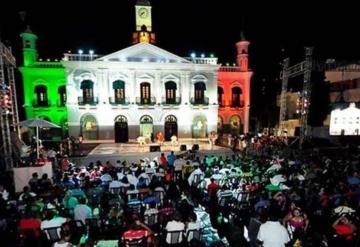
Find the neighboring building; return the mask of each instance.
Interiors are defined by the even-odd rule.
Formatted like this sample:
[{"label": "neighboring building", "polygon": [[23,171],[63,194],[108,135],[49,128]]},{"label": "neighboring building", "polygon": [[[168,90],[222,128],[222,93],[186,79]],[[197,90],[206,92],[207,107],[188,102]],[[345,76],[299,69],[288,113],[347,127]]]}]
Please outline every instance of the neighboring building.
[{"label": "neighboring building", "polygon": [[223,132],[247,133],[249,129],[250,81],[253,73],[248,69],[248,47],[250,43],[243,38],[237,44],[237,67],[220,66],[214,56],[183,58],[155,46],[155,35],[152,31],[151,8],[149,1],[141,0],[135,5],[136,29],[132,36],[134,45],[108,55],[102,56],[91,53],[87,54],[65,54],[62,62],[39,62],[36,47],[36,36],[28,30],[21,35],[23,39],[24,65],[21,69],[24,85],[26,117],[40,116],[64,127],[68,127],[69,135],[75,136],[82,135],[86,139],[115,139],[115,142],[126,142],[139,136],[149,137],[162,131],[167,141],[173,135],[183,138],[206,138],[210,132],[219,130]]},{"label": "neighboring building", "polygon": [[336,109],[331,112],[331,116],[330,125],[329,131],[330,135],[359,135],[360,125],[360,109],[356,107],[355,103],[350,103],[349,107],[348,107],[344,109]]},{"label": "neighboring building", "polygon": [[331,68],[325,72],[326,80],[330,82],[330,93],[329,97],[332,111],[328,116],[324,123],[325,126],[329,126],[329,131],[330,135],[359,135],[360,123],[360,109],[355,107],[360,104],[360,65],[356,64],[351,64],[339,66],[336,66],[336,60],[328,60],[327,66]]},{"label": "neighboring building", "polygon": [[63,135],[66,135],[67,112],[66,105],[66,88],[65,71],[63,66],[60,61],[48,62],[50,61],[40,61],[38,58],[38,53],[36,47],[37,36],[28,28],[21,36],[23,44],[23,65],[19,69],[22,75],[24,95],[24,104],[26,116],[27,119],[38,117],[45,119],[61,126],[63,130]]},{"label": "neighboring building", "polygon": [[218,127],[219,131],[235,133],[235,134],[242,133],[247,133],[249,130],[249,121],[250,99],[250,83],[253,72],[250,71],[248,65],[248,49],[250,42],[246,41],[242,33],[241,40],[236,44],[237,50],[237,67],[233,67],[221,66],[218,75],[218,102],[219,106]]}]

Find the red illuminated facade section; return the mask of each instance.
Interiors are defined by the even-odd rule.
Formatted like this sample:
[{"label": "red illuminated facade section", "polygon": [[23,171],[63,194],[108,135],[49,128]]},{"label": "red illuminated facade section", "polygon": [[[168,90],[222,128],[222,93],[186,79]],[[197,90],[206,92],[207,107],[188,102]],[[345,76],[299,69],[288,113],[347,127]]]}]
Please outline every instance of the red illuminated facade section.
[{"label": "red illuminated facade section", "polygon": [[247,133],[249,129],[250,92],[250,83],[253,72],[249,70],[248,61],[248,48],[251,43],[243,38],[240,41],[236,43],[237,53],[237,66],[221,66],[218,75],[218,102],[219,106],[218,123],[218,132],[237,134]]}]

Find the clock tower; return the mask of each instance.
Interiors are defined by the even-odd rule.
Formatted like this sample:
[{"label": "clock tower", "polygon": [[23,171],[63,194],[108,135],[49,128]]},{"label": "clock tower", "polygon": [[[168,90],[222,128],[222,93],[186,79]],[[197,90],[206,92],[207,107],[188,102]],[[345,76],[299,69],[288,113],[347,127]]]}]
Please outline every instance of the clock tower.
[{"label": "clock tower", "polygon": [[142,42],[149,43],[155,43],[155,35],[152,31],[151,10],[151,6],[149,1],[147,0],[137,0],[135,7],[136,26],[136,30],[133,34],[133,43],[138,43]]}]

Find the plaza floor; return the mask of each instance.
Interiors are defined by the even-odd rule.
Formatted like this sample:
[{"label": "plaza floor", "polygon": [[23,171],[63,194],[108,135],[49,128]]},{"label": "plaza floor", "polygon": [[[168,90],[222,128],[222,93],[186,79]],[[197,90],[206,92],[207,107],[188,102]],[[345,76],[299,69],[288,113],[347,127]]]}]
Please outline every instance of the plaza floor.
[{"label": "plaza floor", "polygon": [[156,143],[148,143],[144,145],[140,145],[133,140],[128,143],[102,143],[97,146],[83,159],[82,164],[86,165],[91,162],[95,162],[99,160],[103,163],[109,160],[112,164],[116,164],[117,159],[121,161],[126,160],[130,162],[137,162],[141,159],[145,159],[146,158],[150,160],[157,159],[155,158],[160,156],[163,151],[167,155],[170,151],[174,151],[176,155],[185,153],[179,149],[181,145],[186,145],[187,150],[191,149],[194,144],[199,144],[199,150],[196,155],[201,158],[207,155],[214,155],[231,156],[233,153],[231,149],[219,146],[215,146],[211,147],[211,145],[207,139],[180,139],[177,145],[170,144],[172,142],[167,142],[163,143],[160,147],[160,152],[150,152],[150,146],[156,145]]}]

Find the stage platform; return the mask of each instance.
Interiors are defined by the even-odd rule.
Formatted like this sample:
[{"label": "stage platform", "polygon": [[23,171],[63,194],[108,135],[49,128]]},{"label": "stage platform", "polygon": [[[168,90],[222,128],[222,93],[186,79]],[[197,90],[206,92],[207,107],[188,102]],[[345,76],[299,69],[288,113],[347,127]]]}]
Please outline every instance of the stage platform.
[{"label": "stage platform", "polygon": [[177,145],[172,145],[171,142],[167,142],[163,143],[160,147],[160,151],[154,152],[150,152],[150,146],[154,146],[158,144],[154,143],[149,143],[141,146],[133,140],[128,143],[104,143],[100,144],[96,147],[82,160],[82,164],[86,165],[91,162],[95,162],[99,160],[103,163],[109,160],[114,166],[117,160],[121,161],[126,160],[130,162],[137,162],[141,159],[147,158],[151,160],[155,159],[156,157],[160,157],[161,153],[165,153],[165,155],[169,155],[170,151],[174,151],[176,155],[185,153],[179,149],[181,145],[186,145],[187,149],[188,150],[192,148],[194,144],[199,144],[199,150],[196,155],[202,158],[206,155],[222,155],[223,157],[230,156],[234,154],[231,149],[213,145],[213,149],[207,139],[180,139]]}]

